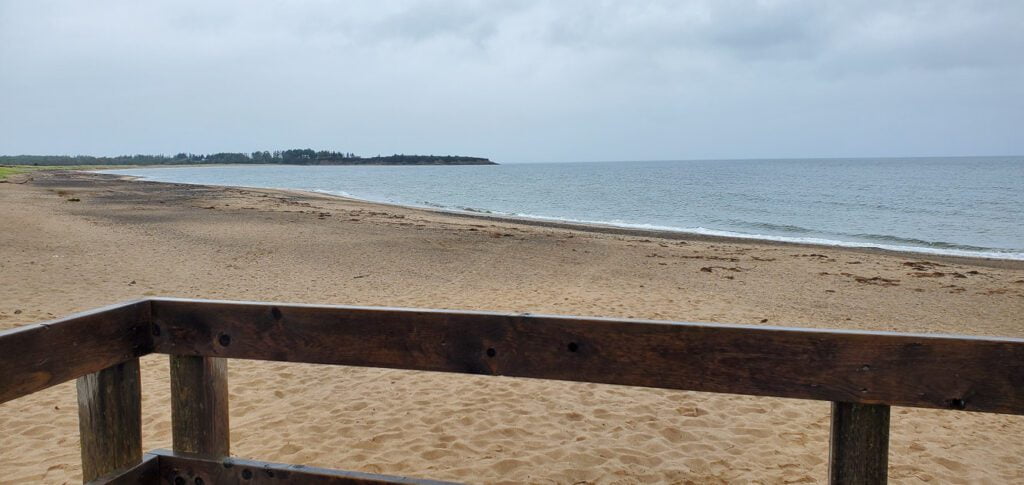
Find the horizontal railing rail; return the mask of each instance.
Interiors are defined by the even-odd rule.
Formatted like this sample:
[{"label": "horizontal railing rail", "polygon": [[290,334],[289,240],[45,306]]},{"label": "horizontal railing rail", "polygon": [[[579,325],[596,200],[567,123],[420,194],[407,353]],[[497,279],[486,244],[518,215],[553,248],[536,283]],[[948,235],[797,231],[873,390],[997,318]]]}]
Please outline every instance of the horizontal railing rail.
[{"label": "horizontal railing rail", "polygon": [[111,474],[93,481],[90,485],[108,485],[150,483],[158,482],[164,476],[166,482],[174,483],[174,478],[182,478],[181,482],[188,484],[202,483],[250,485],[264,483],[272,484],[291,483],[305,485],[367,485],[376,484],[455,485],[447,482],[357,472],[334,470],[300,465],[284,464],[235,458],[219,458],[167,450],[154,450],[145,454],[139,464],[118,470]]},{"label": "horizontal railing rail", "polygon": [[1016,414],[1024,414],[1024,340],[1018,339],[690,323],[460,311],[152,299],[155,353],[527,377],[697,391]]},{"label": "horizontal railing rail", "polygon": [[[233,483],[244,476],[222,470],[229,455],[226,358],[234,358],[537,378],[671,389],[832,401],[830,480],[834,483],[883,483],[887,465],[889,405],[1024,415],[1024,339],[814,329],[464,311],[263,303],[151,298],[0,332],[0,402],[8,401],[78,377],[80,429],[85,480],[109,480],[114,483],[159,472],[158,483],[174,483],[179,478],[216,483]],[[139,371],[138,358],[151,353],[170,354],[174,451],[142,456]],[[318,479],[342,483],[361,474],[322,471]],[[268,471],[302,476],[287,465],[265,464]],[[188,466],[188,474],[174,467]]]},{"label": "horizontal railing rail", "polygon": [[0,332],[0,404],[147,354],[152,351],[150,301],[143,300],[114,305],[46,322],[18,327]]}]

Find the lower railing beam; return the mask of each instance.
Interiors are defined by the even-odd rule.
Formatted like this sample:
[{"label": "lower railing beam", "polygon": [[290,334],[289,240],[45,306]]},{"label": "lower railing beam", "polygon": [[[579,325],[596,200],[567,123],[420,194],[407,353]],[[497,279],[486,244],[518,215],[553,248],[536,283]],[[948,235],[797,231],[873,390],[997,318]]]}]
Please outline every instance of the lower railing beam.
[{"label": "lower railing beam", "polygon": [[173,449],[177,452],[191,453],[215,457],[228,456],[230,446],[228,408],[227,361],[223,358],[172,355],[170,358]]},{"label": "lower railing beam", "polygon": [[213,458],[206,456],[162,450],[154,450],[146,455],[159,457],[158,466],[158,474],[165,483],[235,485],[357,485],[388,484],[421,485],[457,485],[451,482],[444,482],[422,479],[318,468],[301,465],[283,464],[227,457]]},{"label": "lower railing beam", "polygon": [[139,359],[132,359],[92,374],[88,374],[77,379],[80,438],[83,473],[83,481],[87,482],[118,469],[138,464],[142,458],[141,433],[141,392]]},{"label": "lower railing beam", "polygon": [[831,418],[829,478],[831,485],[887,484],[887,477],[890,407],[886,405],[874,405],[839,402],[832,402]]},{"label": "lower railing beam", "polygon": [[146,453],[143,457],[141,462],[134,465],[116,470],[86,483],[86,485],[136,485],[151,484],[156,485],[160,483],[159,468],[159,457],[150,453]]}]

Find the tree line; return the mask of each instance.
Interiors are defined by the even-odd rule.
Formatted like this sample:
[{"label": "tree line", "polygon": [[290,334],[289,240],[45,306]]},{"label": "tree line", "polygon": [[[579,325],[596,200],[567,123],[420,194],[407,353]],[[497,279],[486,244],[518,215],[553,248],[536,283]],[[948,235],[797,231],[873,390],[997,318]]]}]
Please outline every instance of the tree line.
[{"label": "tree line", "polygon": [[161,155],[126,155],[111,157],[99,157],[84,155],[0,155],[0,165],[22,165],[45,166],[68,165],[181,165],[204,164],[281,164],[304,165],[472,165],[495,164],[486,158],[476,157],[444,155],[413,155],[397,154],[385,156],[363,157],[347,152],[307,149],[309,148],[272,151],[257,151],[249,153],[226,152],[207,154],[179,153],[173,156]]}]

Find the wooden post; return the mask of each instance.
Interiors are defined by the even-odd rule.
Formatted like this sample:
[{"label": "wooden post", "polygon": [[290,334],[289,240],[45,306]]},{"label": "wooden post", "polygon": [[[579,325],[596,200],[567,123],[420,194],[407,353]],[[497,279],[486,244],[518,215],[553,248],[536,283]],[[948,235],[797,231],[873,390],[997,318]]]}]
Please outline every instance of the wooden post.
[{"label": "wooden post", "polygon": [[173,448],[174,451],[192,453],[216,457],[229,455],[229,434],[227,368],[227,362],[225,358],[170,355]]},{"label": "wooden post", "polygon": [[887,484],[887,463],[889,433],[890,407],[886,405],[875,405],[838,402],[832,402],[829,476],[831,485]]},{"label": "wooden post", "polygon": [[142,456],[141,431],[141,393],[139,359],[133,359],[77,379],[80,438],[83,469],[83,481],[87,482],[115,470],[141,462]]}]

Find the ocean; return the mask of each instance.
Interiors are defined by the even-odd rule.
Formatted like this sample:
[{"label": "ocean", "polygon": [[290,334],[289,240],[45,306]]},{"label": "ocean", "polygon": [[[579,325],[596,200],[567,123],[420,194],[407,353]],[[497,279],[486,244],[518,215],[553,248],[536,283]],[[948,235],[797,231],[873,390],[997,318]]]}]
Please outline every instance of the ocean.
[{"label": "ocean", "polygon": [[305,190],[379,202],[453,211],[757,239],[855,247],[869,247],[925,253],[1024,260],[1024,157],[962,157],[958,158],[807,159],[600,162],[513,164],[490,166],[310,166],[255,165],[121,169],[101,171],[165,182]]}]

